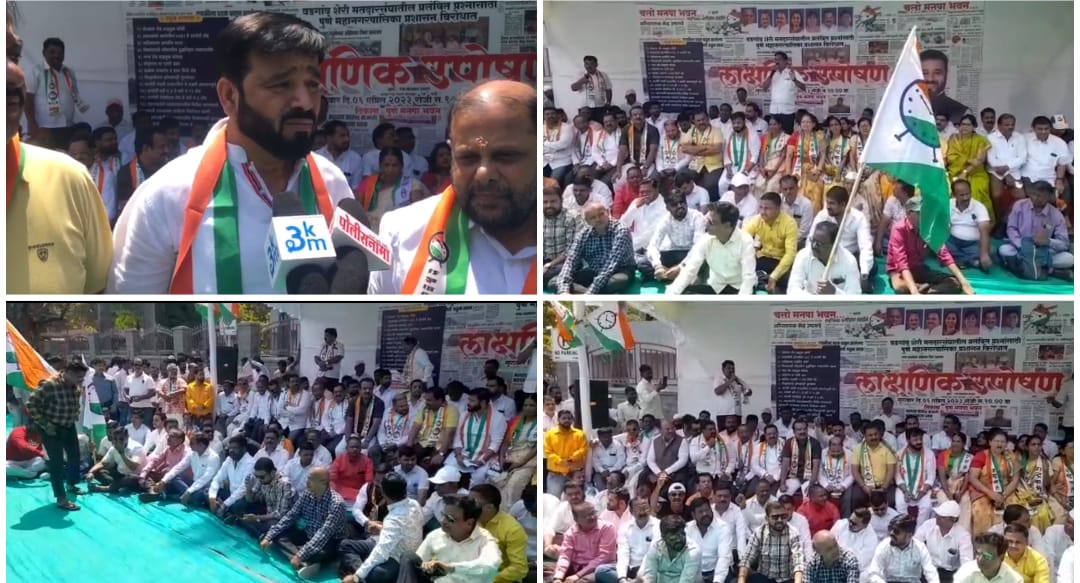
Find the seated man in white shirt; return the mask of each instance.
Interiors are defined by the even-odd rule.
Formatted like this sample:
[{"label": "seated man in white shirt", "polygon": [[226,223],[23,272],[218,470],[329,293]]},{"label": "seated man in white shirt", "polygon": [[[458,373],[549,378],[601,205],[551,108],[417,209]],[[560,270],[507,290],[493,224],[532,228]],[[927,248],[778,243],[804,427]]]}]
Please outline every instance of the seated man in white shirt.
[{"label": "seated man in white shirt", "polygon": [[[740,218],[738,208],[729,203],[719,202],[708,205],[706,234],[699,238],[684,261],[678,277],[667,289],[667,294],[678,295],[684,293],[731,295],[751,295],[757,282],[756,271],[756,256],[753,240],[737,227]],[[705,284],[697,284],[698,270],[705,265],[709,268]]]},{"label": "seated man in white shirt", "polygon": [[735,174],[731,181],[732,190],[728,190],[721,196],[720,201],[729,203],[739,208],[740,220],[739,224],[740,228],[752,217],[758,214],[758,202],[756,198],[750,194],[750,188],[751,180],[744,174],[740,172]]},{"label": "seated man in white shirt", "polygon": [[960,178],[952,183],[953,196],[950,202],[950,234],[946,244],[956,263],[963,268],[978,267],[987,272],[992,264],[990,254],[990,217],[987,209],[981,202],[972,198],[970,183]]},{"label": "seated man in white shirt", "polygon": [[611,189],[603,182],[594,178],[594,170],[590,168],[582,168],[564,190],[562,196],[563,208],[579,214],[583,212],[585,205],[589,202],[597,202],[610,210],[613,205],[613,195]]},{"label": "seated man in white shirt", "polygon": [[916,530],[915,539],[925,544],[943,583],[950,583],[960,566],[974,560],[974,555],[970,533],[958,524],[961,509],[957,501],[949,500],[934,508],[935,520],[926,520]]},{"label": "seated man in white shirt", "polygon": [[[536,172],[537,147],[536,136],[537,95],[535,88],[518,81],[496,80],[477,85],[458,97],[451,112],[450,137],[453,153],[452,187],[437,195],[382,215],[379,236],[391,248],[391,267],[371,274],[368,293],[395,294],[516,294],[536,292],[537,219],[538,176]],[[460,217],[467,230],[456,237],[442,236]],[[469,258],[469,263],[448,262],[444,260],[459,253]]]},{"label": "seated man in white shirt", "polygon": [[705,216],[697,210],[688,208],[686,197],[676,189],[665,198],[667,213],[660,221],[656,227],[646,250],[646,254],[655,277],[658,281],[669,282],[674,280],[680,272],[681,264],[696,240],[705,233],[707,222]]},{"label": "seated man in white shirt", "polygon": [[1003,535],[995,533],[982,533],[975,536],[973,540],[975,559],[963,564],[952,579],[952,583],[1024,583],[1025,578],[1004,563],[1008,547]]},{"label": "seated man in white shirt", "polygon": [[1024,197],[1022,177],[1022,170],[1027,160],[1027,136],[1021,133],[1015,132],[1016,120],[1012,114],[1004,113],[997,118],[997,128],[987,136],[991,146],[986,159],[987,170],[990,175],[990,192],[995,208],[1003,212],[1007,212],[1013,200]]},{"label": "seated man in white shirt", "polygon": [[793,217],[799,226],[799,236],[798,245],[801,249],[810,235],[814,219],[813,206],[809,199],[799,192],[798,179],[790,174],[780,178],[781,210]]},{"label": "seated man in white shirt", "polygon": [[848,250],[842,247],[837,248],[827,279],[824,279],[826,266],[838,232],[838,226],[835,222],[819,222],[813,230],[807,246],[800,249],[795,258],[791,271],[788,284],[788,295],[829,295],[833,294],[858,295],[862,293],[861,279],[857,260]]},{"label": "seated man in white shirt", "polygon": [[[872,289],[872,282],[877,270],[873,249],[873,243],[869,221],[865,215],[857,209],[851,208],[839,236],[840,245],[856,257],[859,263],[861,282],[864,293],[870,293]],[[839,225],[846,209],[849,197],[848,191],[843,186],[833,186],[826,193],[826,207],[815,216],[811,231],[818,223],[828,221]]]},{"label": "seated man in white shirt", "polygon": [[675,174],[672,191],[681,193],[685,197],[688,208],[696,210],[704,214],[707,206],[710,201],[708,190],[696,184],[696,173],[684,167]]},{"label": "seated man in white shirt", "polygon": [[1027,159],[1021,171],[1022,179],[1025,189],[1030,197],[1030,186],[1037,182],[1045,181],[1054,187],[1055,194],[1059,197],[1064,193],[1066,183],[1064,178],[1072,161],[1072,157],[1067,145],[1062,139],[1052,134],[1052,123],[1048,117],[1039,115],[1034,118],[1032,124],[1033,132],[1027,135]]},{"label": "seated man in white shirt", "polygon": [[891,521],[888,527],[888,537],[880,542],[874,553],[868,572],[867,583],[939,583],[938,573],[926,545],[914,538],[916,527],[916,520],[906,514],[898,516]]},{"label": "seated man in white shirt", "polygon": [[641,180],[639,187],[640,196],[632,202],[619,220],[627,227],[631,234],[637,266],[642,275],[642,279],[646,281],[653,279],[653,266],[647,255],[647,248],[658,226],[667,213],[664,201],[659,195],[657,181],[651,178],[646,178]]},{"label": "seated man in white shirt", "polygon": [[479,525],[481,508],[466,495],[449,499],[441,516],[441,528],[428,534],[415,552],[404,551],[399,559],[402,581],[431,581],[438,580],[444,583],[462,583],[466,581],[493,581],[502,563],[502,554],[494,537]]},{"label": "seated man in white shirt", "polygon": [[423,518],[421,508],[416,501],[407,497],[405,478],[395,473],[389,473],[381,480],[380,489],[388,504],[388,512],[378,531],[378,536],[362,540],[350,539],[344,541],[338,546],[341,557],[339,569],[342,583],[393,583],[397,581],[399,572],[399,560],[404,553],[414,553],[423,539]]},{"label": "seated man in white shirt", "polygon": [[86,475],[88,482],[96,478],[99,483],[90,485],[89,489],[93,492],[108,492],[114,494],[138,490],[139,475],[147,459],[143,446],[136,441],[129,438],[127,429],[123,427],[118,427],[113,431],[111,442],[117,444],[109,447],[102,459],[89,470]]}]

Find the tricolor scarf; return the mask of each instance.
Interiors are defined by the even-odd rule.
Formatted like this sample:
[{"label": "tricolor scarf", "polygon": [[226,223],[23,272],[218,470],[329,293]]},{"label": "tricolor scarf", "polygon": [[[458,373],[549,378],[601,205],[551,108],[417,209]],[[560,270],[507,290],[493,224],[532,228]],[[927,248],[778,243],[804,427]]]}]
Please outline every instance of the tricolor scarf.
[{"label": "tricolor scarf", "polygon": [[[43,77],[46,83],[46,94],[47,104],[50,116],[60,115],[60,77],[55,70],[50,67],[46,66]],[[77,86],[69,70],[66,66],[62,66],[61,72],[68,90],[71,93],[74,106],[81,111],[84,111],[85,104],[81,100]]]},{"label": "tricolor scarf", "polygon": [[818,148],[818,144],[816,136],[804,136],[801,132],[797,135],[796,154],[796,158],[792,174],[801,175],[804,170],[808,170],[803,166],[811,166],[817,163],[819,155]]},{"label": "tricolor scarf", "polygon": [[[868,444],[864,442],[859,445],[860,451],[860,470],[864,483],[872,488],[877,486],[876,482],[874,478],[869,448]],[[879,443],[879,447],[884,446]]]},{"label": "tricolor scarf", "polygon": [[788,478],[793,479],[809,480],[812,475],[812,442],[808,436],[803,454],[804,465],[803,474],[801,478],[797,475],[799,457],[799,453],[797,439],[793,437],[790,441],[790,459],[791,459]]},{"label": "tricolor scarf", "polygon": [[838,456],[830,455],[826,455],[824,459],[824,471],[829,487],[839,486],[843,483],[847,469],[847,463],[846,454],[842,453]]},{"label": "tricolor scarf", "polygon": [[712,462],[714,475],[718,475],[724,473],[728,465],[728,454],[725,442],[721,439],[717,438],[716,442],[711,446],[707,446],[703,438],[703,444],[710,448],[709,456]]},{"label": "tricolor scarf", "polygon": [[[363,179],[357,190],[361,204],[367,212],[374,212],[378,207],[379,194],[384,185],[378,175],[371,175]],[[396,184],[393,190],[393,209],[402,208],[412,203],[413,180],[409,176],[403,176]]]},{"label": "tricolor scarf", "polygon": [[617,159],[609,162],[605,157],[604,144],[609,137],[613,137],[617,149],[620,144],[622,136],[622,131],[620,127],[612,133],[607,133],[606,130],[601,129],[599,132],[600,136],[596,144],[600,151],[601,160],[593,160],[598,164],[609,163],[614,167],[617,163]]},{"label": "tricolor scarf", "polygon": [[7,169],[6,167],[7,204],[8,208],[13,197],[17,181],[22,179],[26,159],[25,148],[21,143],[17,134],[8,139],[7,150]]},{"label": "tricolor scarf", "polygon": [[353,423],[351,428],[350,434],[357,434],[362,438],[366,438],[370,430],[373,421],[374,397],[369,401],[366,407],[363,406],[362,399],[357,397],[355,401],[354,408]]},{"label": "tricolor scarf", "polygon": [[[489,405],[484,412],[476,413],[469,413],[464,422],[460,422],[458,428],[458,437],[463,444],[463,455],[468,461],[481,456],[487,450],[490,444],[492,413],[492,409]],[[475,428],[478,422],[480,427]]]},{"label": "tricolor scarf", "polygon": [[1071,508],[1073,507],[1074,477],[1073,469],[1062,457],[1062,467],[1064,494],[1069,504],[1067,505]]},{"label": "tricolor scarf", "polygon": [[137,158],[130,162],[129,169],[132,186],[132,192],[134,192],[143,181],[145,181],[145,174]]},{"label": "tricolor scarf", "polygon": [[1024,466],[1023,475],[1024,482],[1028,489],[1041,498],[1047,498],[1047,492],[1045,482],[1045,460],[1041,457],[1030,461]]},{"label": "tricolor scarf", "polygon": [[762,150],[761,157],[767,164],[775,160],[782,162],[789,136],[785,133],[781,132],[781,134],[774,136],[769,136],[766,141],[762,143]]},{"label": "tricolor scarf", "polygon": [[[229,162],[225,129],[210,137],[195,175],[184,214],[179,249],[169,293],[189,295],[194,293],[194,262],[192,249],[198,233],[208,214],[212,228],[216,283],[215,294],[243,294],[242,264],[239,233],[239,209],[235,174]],[[300,164],[298,187],[301,202],[307,214],[321,214],[330,225],[334,208],[313,154],[309,154]]]},{"label": "tricolor scarf", "polygon": [[560,121],[555,128],[549,128],[545,126],[544,141],[546,142],[553,143],[558,142],[561,136],[562,124]]},{"label": "tricolor scarf", "polygon": [[950,451],[948,456],[946,465],[947,471],[947,476],[952,479],[963,477],[969,472],[971,463],[973,456],[969,453],[965,451],[958,456],[953,455]]},{"label": "tricolor scarf", "polygon": [[93,172],[95,180],[95,184],[100,194],[103,193],[106,178],[118,170],[119,158],[114,156],[104,160],[99,160],[95,162],[96,172]]},{"label": "tricolor scarf", "polygon": [[[405,279],[402,290],[402,294],[437,295],[441,294],[458,295],[465,293],[469,276],[469,221],[460,207],[456,203],[456,193],[451,186],[442,192],[432,216],[429,220],[412,263]],[[536,293],[537,268],[534,261],[527,277],[521,293],[527,295]]]},{"label": "tricolor scarf", "polygon": [[438,443],[443,426],[446,410],[448,405],[444,404],[436,411],[432,411],[426,407],[422,415],[421,429],[418,435],[418,441],[422,447],[434,446]]},{"label": "tricolor scarf", "polygon": [[905,486],[909,495],[915,496],[921,492],[926,483],[925,476],[925,462],[926,450],[916,453],[906,447],[900,456],[897,471],[897,480]]},{"label": "tricolor scarf", "polygon": [[592,129],[587,129],[584,134],[580,135],[578,140],[579,146],[579,156],[583,162],[587,158],[592,145],[594,133],[593,133]]},{"label": "tricolor scarf", "polygon": [[758,455],[759,466],[765,471],[768,472],[766,463],[769,458],[768,453],[773,452],[775,456],[775,460],[779,462],[781,458],[784,445],[778,442],[776,446],[770,446],[766,443],[762,443]]},{"label": "tricolor scarf", "polygon": [[511,437],[508,443],[511,449],[524,447],[531,443],[533,444],[537,441],[536,430],[537,421],[535,417],[527,423],[522,415],[518,415],[511,421],[507,432]]},{"label": "tricolor scarf", "polygon": [[736,443],[737,451],[737,461],[738,465],[737,474],[737,481],[745,480],[746,475],[750,470],[751,461],[753,453],[753,442],[749,440],[746,444]]},{"label": "tricolor scarf", "polygon": [[[631,123],[628,128],[628,149],[630,152],[631,159],[639,165],[643,164],[647,158],[648,142],[647,138],[649,126],[645,124],[645,128],[642,131],[640,136],[640,147],[635,150],[634,145],[635,137],[637,130]],[[633,156],[636,150],[637,156]]]},{"label": "tricolor scarf", "polygon": [[408,416],[408,414],[399,414],[392,410],[386,417],[384,422],[387,438],[393,443],[397,443],[403,433]]},{"label": "tricolor scarf", "polygon": [[747,155],[748,145],[748,130],[743,129],[743,132],[733,134],[727,145],[727,156],[732,162],[733,172],[741,172],[748,173],[752,165],[752,161],[751,157]]},{"label": "tricolor scarf", "polygon": [[1000,456],[996,456],[987,450],[987,463],[984,469],[984,475],[989,472],[990,484],[992,491],[999,494],[1003,494],[1015,470],[1013,461],[1007,453]]},{"label": "tricolor scarf", "polygon": [[669,139],[665,136],[662,141],[662,163],[665,169],[670,168],[674,169],[678,165],[679,151],[679,138]]}]

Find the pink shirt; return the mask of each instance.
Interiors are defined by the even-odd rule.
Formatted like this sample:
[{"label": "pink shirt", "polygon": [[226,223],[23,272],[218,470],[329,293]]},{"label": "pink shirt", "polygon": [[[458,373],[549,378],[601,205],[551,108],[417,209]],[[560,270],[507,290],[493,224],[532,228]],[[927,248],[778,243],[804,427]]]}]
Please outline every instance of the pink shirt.
[{"label": "pink shirt", "polygon": [[[164,450],[151,456],[141,474],[144,478],[159,471],[162,476],[182,461],[187,452],[187,448],[186,444],[182,443],[175,447],[165,447]],[[186,479],[190,480],[192,476],[190,468],[181,475]]]},{"label": "pink shirt", "polygon": [[[598,522],[596,528],[590,531],[582,531],[575,522],[565,533],[554,573],[556,579],[561,579],[568,574],[580,577],[593,573],[597,567],[608,564],[616,564],[616,544],[617,534],[615,526],[604,522]],[[574,571],[569,571],[571,566],[575,567]]]},{"label": "pink shirt", "polygon": [[[905,218],[895,224],[890,235],[886,265],[886,270],[888,274],[899,273],[904,270],[911,270],[912,266],[920,267],[925,260],[929,250],[927,246],[909,220]],[[948,267],[955,264],[955,260],[944,244],[938,254],[938,259],[942,267]]]}]

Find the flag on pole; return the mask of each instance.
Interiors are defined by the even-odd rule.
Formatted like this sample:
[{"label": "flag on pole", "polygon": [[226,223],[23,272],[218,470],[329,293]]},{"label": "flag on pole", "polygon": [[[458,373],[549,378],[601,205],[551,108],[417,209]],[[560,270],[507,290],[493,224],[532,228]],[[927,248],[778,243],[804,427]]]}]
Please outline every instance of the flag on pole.
[{"label": "flag on pole", "polygon": [[582,344],[581,340],[576,333],[576,320],[572,312],[560,303],[556,301],[551,304],[556,315],[556,327],[559,337],[563,342],[565,348],[575,348]]},{"label": "flag on pole", "polygon": [[616,303],[606,303],[601,305],[585,318],[594,331],[602,347],[608,351],[631,350],[635,345],[635,340],[629,322],[621,305]]},{"label": "flag on pole", "polygon": [[239,304],[233,303],[221,303],[205,304],[201,303],[196,305],[196,309],[202,318],[207,319],[212,308],[215,320],[223,322],[225,325],[229,325],[238,319],[239,309]]},{"label": "flag on pole", "polygon": [[56,371],[44,360],[13,325],[10,321],[7,321],[7,363],[6,380],[7,384],[17,389],[28,390],[34,390],[42,381],[55,375]]},{"label": "flag on pole", "polygon": [[862,154],[862,164],[917,187],[921,193],[922,205],[919,222],[920,236],[935,254],[943,246],[949,235],[950,223],[950,186],[942,155],[940,140],[930,99],[930,93],[923,78],[917,29],[913,26],[878,108],[876,117]]},{"label": "flag on pole", "polygon": [[89,436],[94,448],[106,437],[107,431],[106,421],[100,399],[92,381],[92,376],[88,376],[83,385],[83,409],[81,419],[81,425],[83,429]]}]

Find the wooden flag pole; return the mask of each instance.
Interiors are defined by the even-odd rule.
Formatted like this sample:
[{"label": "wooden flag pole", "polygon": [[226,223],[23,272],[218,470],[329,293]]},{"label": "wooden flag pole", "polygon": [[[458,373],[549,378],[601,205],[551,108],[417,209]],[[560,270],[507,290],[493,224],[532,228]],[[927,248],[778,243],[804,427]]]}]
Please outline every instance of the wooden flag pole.
[{"label": "wooden flag pole", "polygon": [[[857,194],[862,181],[865,167],[860,156],[860,164],[843,214],[839,223],[838,231],[829,255],[828,261],[822,275],[821,282],[829,281],[829,273],[833,265],[837,251],[841,244],[843,229],[846,223],[849,213]],[[807,235],[812,238],[813,233]],[[863,153],[865,155],[865,147]]]}]

